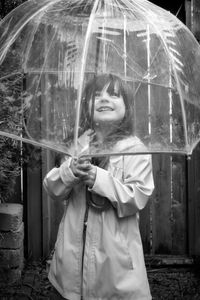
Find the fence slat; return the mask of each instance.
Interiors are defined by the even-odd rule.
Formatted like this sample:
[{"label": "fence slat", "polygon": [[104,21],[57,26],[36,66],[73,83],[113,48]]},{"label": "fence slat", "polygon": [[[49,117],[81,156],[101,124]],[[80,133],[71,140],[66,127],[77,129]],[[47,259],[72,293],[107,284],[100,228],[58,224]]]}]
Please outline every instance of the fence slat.
[{"label": "fence slat", "polygon": [[155,176],[155,191],[152,203],[152,252],[155,254],[171,254],[172,244],[171,221],[171,157],[168,155],[156,155],[153,159],[154,172]]},{"label": "fence slat", "polygon": [[144,253],[148,253],[148,255],[151,251],[151,234],[150,219],[150,215],[151,199],[149,199],[149,203],[147,205],[140,213],[140,229],[143,245]]},{"label": "fence slat", "polygon": [[186,202],[186,178],[185,174],[186,170],[186,158],[182,156],[173,156],[172,167],[172,213],[171,211],[172,217],[172,250],[173,254],[179,254],[179,255],[187,253],[187,216],[186,209],[187,211]]},{"label": "fence slat", "polygon": [[188,238],[189,246],[189,254],[192,255],[200,255],[200,230],[199,232],[200,224],[200,217],[199,219],[200,213],[200,167],[199,169],[200,163],[200,145],[199,143],[192,155],[191,160],[188,160],[188,230],[189,234]]},{"label": "fence slat", "polygon": [[40,171],[38,168],[33,170],[31,168],[27,168],[27,172],[26,177],[27,182],[26,186],[27,188],[25,197],[26,205],[26,214],[27,218],[26,227],[25,234],[26,232],[26,242],[27,246],[26,255],[30,258],[34,260],[42,257],[42,251],[41,246],[42,238],[41,205],[41,180]]}]

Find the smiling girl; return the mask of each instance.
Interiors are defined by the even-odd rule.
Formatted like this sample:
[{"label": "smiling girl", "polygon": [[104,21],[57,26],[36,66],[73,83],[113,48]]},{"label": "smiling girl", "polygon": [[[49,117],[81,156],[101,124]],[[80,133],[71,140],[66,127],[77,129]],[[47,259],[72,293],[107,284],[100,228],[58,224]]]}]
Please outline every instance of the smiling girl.
[{"label": "smiling girl", "polygon": [[[150,291],[147,277],[139,228],[139,211],[144,208],[154,188],[150,155],[120,155],[116,156],[106,155],[102,158],[98,156],[89,161],[82,157],[78,159],[66,158],[59,168],[52,169],[46,176],[44,180],[44,187],[51,197],[57,201],[66,200],[66,208],[60,224],[54,253],[49,274],[49,279],[52,284],[65,299],[74,300],[134,300],[151,299]],[[94,78],[86,85],[83,102],[81,133],[79,139],[82,148],[95,148],[97,153],[103,149],[108,154],[111,150],[112,153],[139,152],[144,151],[144,144],[134,135],[133,116],[133,98],[131,88],[119,78],[113,75],[104,74]]]}]

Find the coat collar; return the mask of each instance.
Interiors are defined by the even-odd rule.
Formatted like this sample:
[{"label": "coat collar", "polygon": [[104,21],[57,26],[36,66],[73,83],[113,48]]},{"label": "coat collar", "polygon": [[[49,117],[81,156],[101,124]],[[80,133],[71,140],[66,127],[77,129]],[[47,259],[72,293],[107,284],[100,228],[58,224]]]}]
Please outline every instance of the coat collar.
[{"label": "coat collar", "polygon": [[[144,145],[141,141],[137,136],[130,136],[118,141],[114,146],[112,150],[113,153],[128,152],[146,152],[146,149]],[[89,149],[89,144],[91,140],[92,134],[93,136],[93,131],[91,130],[87,130],[79,137],[77,145],[79,154],[87,154]],[[70,153],[73,157],[74,151],[74,145],[72,145],[69,150],[69,155]]]},{"label": "coat collar", "polygon": [[117,142],[115,146],[113,148],[113,152],[146,152],[146,148],[140,139],[136,136],[130,136],[126,138]]}]

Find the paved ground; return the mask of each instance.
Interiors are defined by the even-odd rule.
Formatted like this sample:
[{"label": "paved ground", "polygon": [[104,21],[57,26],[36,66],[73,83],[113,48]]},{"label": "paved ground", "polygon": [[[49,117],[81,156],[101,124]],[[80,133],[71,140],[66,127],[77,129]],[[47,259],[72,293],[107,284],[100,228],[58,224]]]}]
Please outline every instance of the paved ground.
[{"label": "paved ground", "polygon": [[[200,300],[200,267],[190,267],[184,268],[170,268],[148,269],[148,276],[152,293],[153,300],[164,300],[162,299],[171,300]],[[18,283],[0,288],[0,300],[51,300],[57,300],[56,295],[53,294],[52,288],[47,278],[46,264],[40,263],[32,263],[26,265],[23,271],[21,279]]]}]

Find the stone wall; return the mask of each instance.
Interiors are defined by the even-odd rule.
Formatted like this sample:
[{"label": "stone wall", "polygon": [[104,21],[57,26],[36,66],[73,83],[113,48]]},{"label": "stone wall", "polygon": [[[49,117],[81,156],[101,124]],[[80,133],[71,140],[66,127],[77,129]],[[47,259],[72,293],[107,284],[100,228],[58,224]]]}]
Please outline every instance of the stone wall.
[{"label": "stone wall", "polygon": [[23,211],[23,207],[21,204],[7,203],[0,203],[0,286],[11,284],[17,281],[21,278],[21,274],[23,267],[24,253],[23,248],[24,234]]}]

